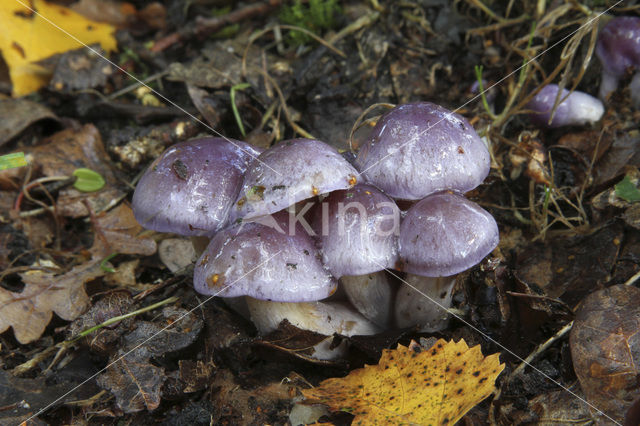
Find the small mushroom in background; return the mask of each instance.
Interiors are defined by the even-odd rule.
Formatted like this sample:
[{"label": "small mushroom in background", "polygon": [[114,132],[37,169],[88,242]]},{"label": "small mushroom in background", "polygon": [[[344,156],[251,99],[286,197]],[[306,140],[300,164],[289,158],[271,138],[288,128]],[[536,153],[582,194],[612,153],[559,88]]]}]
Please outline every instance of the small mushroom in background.
[{"label": "small mushroom in background", "polygon": [[337,285],[336,281],[323,266],[313,240],[298,222],[291,223],[288,211],[283,211],[269,217],[272,222],[243,222],[231,226],[215,234],[207,248],[197,262],[194,271],[194,288],[202,294],[224,297],[233,297],[245,295],[260,299],[287,302],[305,302],[323,299],[334,293]]},{"label": "small mushroom in background", "polygon": [[600,60],[603,70],[599,93],[600,99],[606,99],[609,94],[617,89],[620,80],[624,77],[627,70],[635,68],[636,72],[630,85],[631,95],[635,105],[640,107],[640,17],[630,16],[621,16],[611,20],[600,32],[596,46],[596,54]]},{"label": "small mushroom in background", "polygon": [[337,190],[350,188],[357,183],[360,173],[332,147],[323,142],[312,139],[293,139],[280,142],[265,151],[257,157],[246,174],[236,204],[231,213],[231,221],[241,218],[245,220],[278,212],[300,201]]},{"label": "small mushroom in background", "polygon": [[253,158],[257,157],[261,151],[244,142],[219,138],[204,138],[178,143],[169,148],[145,171],[138,184],[133,195],[132,206],[136,220],[146,228],[161,232],[171,232],[186,236],[209,236],[226,225],[229,213],[241,187],[243,176]]},{"label": "small mushroom in background", "polygon": [[599,121],[604,113],[604,106],[600,100],[583,92],[575,91],[569,93],[569,90],[563,89],[560,96],[561,101],[557,107],[550,122],[552,111],[557,98],[558,98],[559,86],[555,84],[549,84],[543,88],[527,103],[526,108],[532,111],[529,115],[531,122],[540,127],[554,128],[572,125],[582,125]]},{"label": "small mushroom in background", "polygon": [[490,169],[490,155],[486,146],[465,118],[438,105],[427,102],[420,102],[397,106],[382,116],[361,148],[356,158],[356,164],[366,181],[375,185],[394,198],[413,200],[419,200],[433,193],[444,190],[453,190],[465,192],[475,188],[486,178]]},{"label": "small mushroom in background", "polygon": [[[457,194],[450,192],[442,192],[426,197],[408,210],[400,228],[399,245],[399,257],[404,271],[424,278],[410,277],[399,289],[395,307],[397,325],[407,326],[416,324],[422,326],[424,331],[435,331],[447,325],[442,316],[443,309],[449,309],[451,302],[451,292],[456,280],[453,276],[477,264],[495,248],[499,241],[499,233],[497,225],[493,217],[478,205]],[[433,300],[439,302],[441,306],[434,306]],[[428,299],[425,294],[434,300]]]}]

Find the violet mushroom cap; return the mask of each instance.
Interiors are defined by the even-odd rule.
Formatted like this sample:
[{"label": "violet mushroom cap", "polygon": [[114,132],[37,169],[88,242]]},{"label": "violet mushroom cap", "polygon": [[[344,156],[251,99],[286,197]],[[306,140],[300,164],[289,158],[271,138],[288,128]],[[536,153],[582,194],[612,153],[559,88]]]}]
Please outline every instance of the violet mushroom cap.
[{"label": "violet mushroom cap", "polygon": [[[617,88],[619,81],[625,74],[627,69],[633,67],[640,68],[640,17],[628,16],[621,16],[611,20],[600,32],[596,46],[596,54],[599,58],[603,67],[603,71],[599,94],[600,99],[604,99],[613,91]],[[639,98],[640,94],[634,93],[637,86],[632,88],[632,97]]]},{"label": "violet mushroom cap", "polygon": [[243,176],[250,162],[261,152],[245,142],[220,138],[203,138],[177,143],[169,148],[145,171],[138,184],[133,195],[132,207],[136,220],[146,228],[161,232],[171,232],[187,236],[196,236],[211,235],[226,224],[229,213],[241,187]]},{"label": "violet mushroom cap", "polygon": [[604,106],[600,100],[588,94],[578,91],[571,92],[563,88],[560,99],[561,101],[558,105],[554,113],[552,121],[548,123],[559,91],[559,86],[555,84],[549,84],[541,89],[527,104],[526,108],[534,111],[528,115],[530,119],[534,124],[543,127],[554,128],[571,125],[581,125],[598,121],[602,116],[604,112]]},{"label": "violet mushroom cap", "polygon": [[499,241],[499,231],[494,218],[486,211],[476,204],[460,195],[450,192],[441,192],[427,197],[417,203],[408,210],[400,226],[399,247],[399,255],[403,270],[413,274],[431,277],[452,276],[477,264],[496,247]]},{"label": "violet mushroom cap", "polygon": [[450,192],[441,192],[427,197],[417,203],[408,210],[401,226],[399,240],[399,254],[402,267],[409,275],[398,291],[395,308],[396,316],[396,325],[402,327],[418,324],[422,331],[437,331],[446,327],[449,318],[446,310],[450,308],[455,277],[451,276],[465,270],[478,263],[496,247],[499,241],[499,234],[496,222],[491,215],[476,204],[457,194]]},{"label": "violet mushroom cap", "polygon": [[321,194],[352,187],[357,183],[359,176],[357,170],[332,147],[323,142],[312,139],[293,139],[280,142],[266,150],[254,161],[244,177],[242,188],[231,214],[231,221],[241,218],[246,220],[280,211],[298,202]]},{"label": "violet mushroom cap", "polygon": [[350,189],[332,192],[317,208],[314,223],[314,228],[324,263],[334,277],[339,278],[346,275],[360,275],[372,273],[388,268],[393,268],[397,261],[397,238],[400,222],[400,210],[393,200],[372,185],[359,184]]},{"label": "violet mushroom cap", "polygon": [[427,102],[418,102],[397,106],[385,114],[377,123],[368,139],[361,148],[356,159],[357,166],[366,181],[375,184],[391,197],[403,199],[417,200],[435,192],[452,189],[462,192],[468,191],[479,185],[490,172],[490,156],[486,146],[466,119],[438,105]]},{"label": "violet mushroom cap", "polygon": [[267,216],[261,222],[241,222],[216,233],[196,264],[194,270],[194,288],[202,294],[224,297],[233,297],[245,295],[259,299],[286,302],[297,302],[314,301],[325,298],[334,293],[337,283],[322,264],[312,239],[297,221],[291,226],[289,212],[284,211],[272,216]]}]

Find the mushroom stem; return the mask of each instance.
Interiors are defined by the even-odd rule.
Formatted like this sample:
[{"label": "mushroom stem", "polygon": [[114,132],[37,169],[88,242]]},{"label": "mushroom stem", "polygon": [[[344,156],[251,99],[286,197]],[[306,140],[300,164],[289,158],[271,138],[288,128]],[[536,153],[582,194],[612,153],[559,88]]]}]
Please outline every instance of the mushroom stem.
[{"label": "mushroom stem", "polygon": [[285,319],[291,324],[299,328],[327,335],[340,334],[346,336],[375,334],[380,331],[378,327],[347,305],[335,302],[311,302],[297,303],[265,301],[247,297],[247,303],[252,321],[261,334],[265,334],[277,329],[279,324]]},{"label": "mushroom stem", "polygon": [[630,83],[629,86],[631,97],[633,103],[636,108],[640,108],[640,72],[637,72]]},{"label": "mushroom stem", "polygon": [[389,326],[392,320],[393,298],[394,290],[387,275],[383,270],[372,274],[353,276],[343,276],[340,280],[342,287],[345,291],[349,300],[353,305],[364,317],[378,325],[385,328]]},{"label": "mushroom stem", "polygon": [[396,299],[395,310],[396,325],[400,328],[418,326],[421,332],[434,332],[442,330],[447,327],[450,315],[447,310],[451,305],[454,285],[456,281],[455,277],[426,277],[412,274],[408,274],[400,288]]},{"label": "mushroom stem", "polygon": [[615,75],[609,72],[603,71],[602,74],[601,83],[599,89],[599,98],[604,101],[612,92],[616,90],[619,82],[619,78]]}]

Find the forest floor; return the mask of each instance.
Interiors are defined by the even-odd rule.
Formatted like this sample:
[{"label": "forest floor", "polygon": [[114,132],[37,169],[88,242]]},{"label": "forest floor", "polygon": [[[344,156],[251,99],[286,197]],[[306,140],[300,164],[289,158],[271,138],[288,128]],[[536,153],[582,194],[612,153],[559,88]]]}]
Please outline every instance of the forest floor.
[{"label": "forest floor", "polygon": [[[483,354],[499,353],[505,368],[496,381],[496,392],[465,414],[459,424],[590,423],[600,419],[599,408],[621,423],[629,408],[640,413],[639,385],[624,378],[640,376],[640,342],[634,337],[640,321],[638,304],[605,300],[591,313],[578,312],[581,301],[601,290],[621,284],[635,289],[640,260],[639,180],[640,110],[633,108],[628,90],[620,88],[605,103],[605,114],[598,123],[553,129],[538,128],[528,120],[525,104],[546,84],[554,83],[597,96],[602,68],[594,52],[598,32],[614,15],[639,14],[634,2],[597,1],[462,1],[428,0],[381,2],[374,0],[240,3],[224,0],[104,2],[82,0],[85,16],[117,26],[117,52],[100,51],[113,63],[85,48],[60,53],[43,63],[52,79],[40,91],[13,98],[6,68],[0,75],[1,153],[24,152],[30,165],[0,172],[0,331],[0,424],[152,424],[286,424],[302,390],[379,361],[383,350],[433,337],[481,345]],[[217,298],[209,300],[193,291],[188,240],[144,230],[134,220],[130,205],[133,190],[144,169],[171,144],[203,135],[222,135],[266,148],[283,139],[315,137],[342,151],[357,148],[385,107],[415,101],[431,101],[465,116],[491,148],[492,166],[488,179],[467,196],[493,214],[500,229],[501,243],[485,261],[457,277],[454,300],[457,316],[438,334],[393,328],[375,336],[333,337],[335,346],[346,340],[348,349],[339,359],[319,361],[308,350],[325,337],[284,324],[272,334],[260,336],[252,324]],[[106,185],[97,191],[77,191],[72,174],[80,167],[99,173]],[[319,421],[350,425],[353,414],[325,411]],[[577,322],[599,323],[596,337],[573,336]],[[483,99],[471,91],[480,74],[488,95]],[[580,339],[602,342],[602,347],[579,350]],[[132,312],[136,314],[105,325],[105,320]],[[294,29],[291,24],[315,33],[314,37]],[[618,316],[598,320],[609,310]],[[614,363],[602,361],[601,348]]]}]

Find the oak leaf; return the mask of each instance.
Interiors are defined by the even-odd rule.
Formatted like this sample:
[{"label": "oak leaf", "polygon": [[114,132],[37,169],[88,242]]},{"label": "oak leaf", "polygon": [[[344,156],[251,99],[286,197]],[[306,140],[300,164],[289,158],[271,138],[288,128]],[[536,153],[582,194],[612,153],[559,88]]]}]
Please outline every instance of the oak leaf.
[{"label": "oak leaf", "polygon": [[115,28],[110,25],[92,21],[67,8],[41,0],[11,0],[0,2],[0,20],[3,29],[0,33],[0,50],[8,67],[13,87],[13,97],[26,95],[46,85],[52,73],[38,62],[57,54],[81,47],[81,43],[88,44],[99,43],[106,52],[116,50],[116,41],[114,37]]},{"label": "oak leaf", "polygon": [[396,424],[443,425],[456,423],[465,413],[492,393],[495,380],[505,366],[499,362],[499,353],[483,357],[480,346],[469,348],[464,340],[447,342],[441,339],[427,350],[412,340],[408,348],[399,344],[396,350],[384,349],[378,365],[367,365],[363,368],[355,370],[345,377],[327,379],[316,388],[303,391],[307,403],[324,403],[333,411],[346,411],[356,416],[352,425]]},{"label": "oak leaf", "polygon": [[96,220],[97,229],[93,247],[90,249],[91,259],[62,274],[56,274],[59,269],[55,264],[41,266],[19,274],[25,286],[21,292],[13,292],[0,287],[0,333],[12,326],[16,339],[22,344],[28,343],[39,338],[50,321],[54,312],[64,320],[74,320],[88,308],[89,300],[84,284],[105,274],[106,270],[100,266],[105,256],[112,253],[152,255],[156,249],[155,241],[142,233],[143,229],[135,220],[129,206],[121,204]]}]

